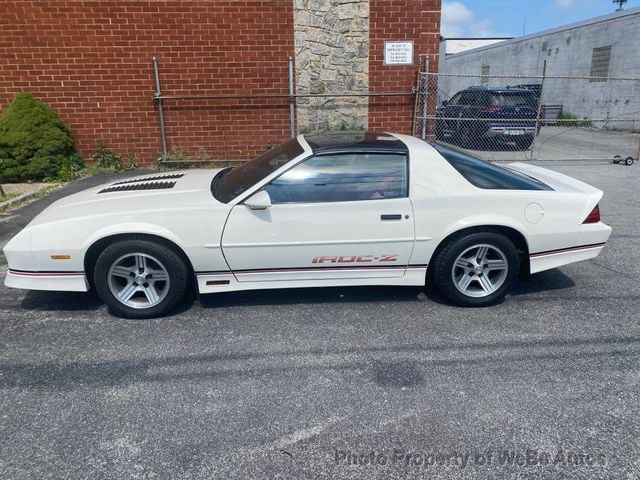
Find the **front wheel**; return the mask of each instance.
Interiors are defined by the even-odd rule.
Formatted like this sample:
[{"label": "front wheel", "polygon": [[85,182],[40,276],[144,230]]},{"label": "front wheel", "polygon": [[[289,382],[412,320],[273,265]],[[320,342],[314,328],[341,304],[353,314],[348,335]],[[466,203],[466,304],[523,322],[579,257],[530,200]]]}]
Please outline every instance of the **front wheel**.
[{"label": "front wheel", "polygon": [[519,270],[519,257],[517,249],[507,237],[493,232],[479,232],[452,240],[438,253],[434,261],[434,279],[440,291],[457,305],[468,307],[477,307],[495,304],[504,297],[517,278]]},{"label": "front wheel", "polygon": [[162,316],[170,312],[184,297],[188,280],[188,270],[183,260],[171,249],[161,244],[146,240],[126,240],[109,245],[98,257],[94,271],[94,284],[99,295],[115,314],[128,318],[152,318]]},{"label": "front wheel", "polygon": [[475,135],[475,130],[469,125],[464,125],[460,131],[460,144],[462,148],[469,149],[477,149],[479,146],[479,139]]}]

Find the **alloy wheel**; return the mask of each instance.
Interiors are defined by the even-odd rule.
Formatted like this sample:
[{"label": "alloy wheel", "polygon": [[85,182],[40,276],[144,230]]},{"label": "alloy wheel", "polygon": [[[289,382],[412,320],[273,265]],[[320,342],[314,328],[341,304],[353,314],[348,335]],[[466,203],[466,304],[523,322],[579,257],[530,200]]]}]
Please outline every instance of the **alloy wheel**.
[{"label": "alloy wheel", "polygon": [[113,297],[121,303],[131,308],[140,309],[150,308],[162,302],[169,292],[170,281],[167,269],[159,260],[152,256],[144,253],[131,253],[122,256],[112,263],[108,271],[107,283]]},{"label": "alloy wheel", "polygon": [[508,277],[508,264],[506,255],[496,246],[488,244],[479,244],[469,247],[458,256],[453,264],[451,271],[453,282],[458,291],[467,296],[477,298],[489,296],[500,288]]}]

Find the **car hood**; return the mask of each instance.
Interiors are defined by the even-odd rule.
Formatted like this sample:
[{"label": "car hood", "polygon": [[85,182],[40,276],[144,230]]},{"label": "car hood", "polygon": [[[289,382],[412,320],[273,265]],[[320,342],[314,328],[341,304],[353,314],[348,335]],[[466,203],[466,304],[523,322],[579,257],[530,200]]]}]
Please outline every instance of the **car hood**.
[{"label": "car hood", "polygon": [[65,197],[55,202],[32,220],[31,226],[67,219],[106,214],[112,215],[121,212],[139,211],[142,215],[146,211],[169,210],[192,208],[205,205],[210,206],[223,205],[211,195],[210,187],[213,176],[222,169],[202,169],[165,172],[118,180],[85,190]]}]

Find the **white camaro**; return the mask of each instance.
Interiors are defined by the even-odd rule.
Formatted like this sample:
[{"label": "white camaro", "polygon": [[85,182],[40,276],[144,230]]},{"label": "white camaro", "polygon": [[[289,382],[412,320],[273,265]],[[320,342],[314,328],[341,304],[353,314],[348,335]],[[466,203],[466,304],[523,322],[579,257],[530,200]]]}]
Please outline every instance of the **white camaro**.
[{"label": "white camaro", "polygon": [[9,266],[5,282],[8,287],[42,290],[87,291],[93,286],[115,314],[144,319],[165,314],[180,302],[193,277],[200,293],[279,288],[366,285],[422,285],[431,280],[452,302],[466,307],[493,304],[505,295],[520,273],[534,273],[598,256],[612,229],[600,221],[598,204],[603,192],[573,178],[525,163],[500,167],[408,136],[370,133],[300,136],[235,169],[180,171],[143,176],[97,187],[66,197],[47,208],[4,247]]}]

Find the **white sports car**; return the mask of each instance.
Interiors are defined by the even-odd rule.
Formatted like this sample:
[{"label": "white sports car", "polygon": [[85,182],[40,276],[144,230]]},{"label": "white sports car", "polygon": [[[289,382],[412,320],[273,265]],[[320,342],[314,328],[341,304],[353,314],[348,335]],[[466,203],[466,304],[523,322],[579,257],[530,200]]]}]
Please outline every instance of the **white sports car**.
[{"label": "white sports car", "polygon": [[5,282],[8,287],[42,290],[86,291],[93,287],[114,313],[127,317],[144,318],[164,315],[177,305],[194,279],[200,293],[279,288],[369,285],[422,285],[432,281],[454,303],[464,306],[486,306],[503,298],[520,273],[534,273],[598,256],[612,229],[600,221],[598,204],[603,192],[575,179],[536,166],[515,163],[503,168],[406,135],[367,133],[300,136],[235,169],[175,171],[127,179],[74,194],[52,204],[4,247],[9,266]]}]

